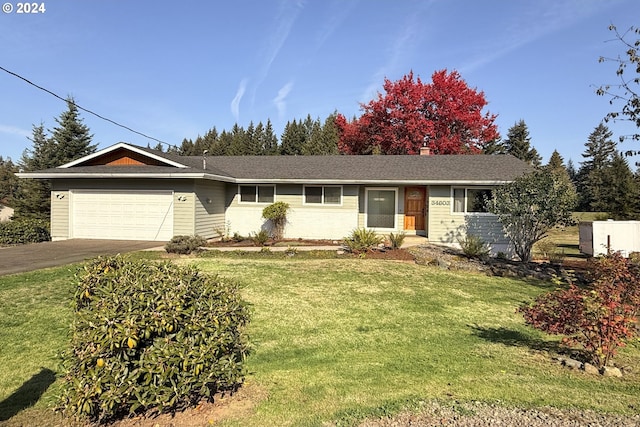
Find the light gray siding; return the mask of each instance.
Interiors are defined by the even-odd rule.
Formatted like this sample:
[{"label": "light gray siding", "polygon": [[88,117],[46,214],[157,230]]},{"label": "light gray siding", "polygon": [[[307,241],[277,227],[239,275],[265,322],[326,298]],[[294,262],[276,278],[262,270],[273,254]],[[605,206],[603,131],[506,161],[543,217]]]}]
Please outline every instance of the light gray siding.
[{"label": "light gray siding", "polygon": [[69,207],[70,199],[68,189],[59,189],[59,182],[55,179],[52,184],[51,199],[51,237],[54,241],[67,239],[69,235]]},{"label": "light gray siding", "polygon": [[430,186],[428,193],[428,235],[429,241],[438,244],[458,246],[458,238],[463,238],[468,235],[476,235],[490,245],[494,253],[501,251],[509,254],[509,241],[504,235],[501,224],[495,215],[483,213],[467,214],[452,212],[452,203],[451,186]]},{"label": "light gray siding", "polygon": [[[173,234],[178,235],[182,234],[191,235],[196,231],[196,220],[195,209],[196,203],[195,180],[175,180],[169,179],[165,180],[149,179],[61,179],[52,181],[52,205],[51,216],[52,238],[59,240],[69,238],[70,215],[69,196],[69,190],[92,189],[98,190],[102,189],[117,190],[174,190],[174,230]],[[57,196],[58,194],[64,197]]]},{"label": "light gray siding", "polygon": [[205,181],[197,181],[195,185],[195,233],[206,238],[210,238],[218,235],[218,231],[223,232],[225,225],[225,186],[223,182]]}]

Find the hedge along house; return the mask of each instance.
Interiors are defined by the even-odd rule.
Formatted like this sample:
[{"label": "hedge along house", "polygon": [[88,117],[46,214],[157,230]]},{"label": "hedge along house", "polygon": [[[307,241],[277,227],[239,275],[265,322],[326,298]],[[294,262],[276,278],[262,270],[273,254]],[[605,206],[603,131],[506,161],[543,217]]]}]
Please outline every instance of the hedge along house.
[{"label": "hedge along house", "polygon": [[53,240],[78,238],[169,241],[173,235],[200,235],[209,239],[226,232],[247,235],[269,226],[261,216],[263,208],[276,201],[288,202],[291,208],[285,230],[285,238],[341,239],[357,228],[372,229],[381,234],[401,232],[426,236],[434,244],[457,245],[458,238],[470,234],[477,235],[490,244],[494,252],[507,251],[508,243],[495,216],[485,211],[483,201],[493,187],[509,182],[528,171],[528,164],[508,155],[331,156],[178,156],[123,143],[119,143],[59,167],[36,172],[18,174],[22,178],[47,179],[51,181],[51,232]]}]

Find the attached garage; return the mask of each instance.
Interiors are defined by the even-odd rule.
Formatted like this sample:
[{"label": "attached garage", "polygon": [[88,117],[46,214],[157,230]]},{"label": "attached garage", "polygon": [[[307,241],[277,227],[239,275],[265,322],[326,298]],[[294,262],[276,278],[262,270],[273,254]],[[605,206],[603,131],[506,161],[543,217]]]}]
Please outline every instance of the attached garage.
[{"label": "attached garage", "polygon": [[133,190],[70,190],[70,233],[72,238],[101,239],[167,241],[173,237],[173,191]]}]

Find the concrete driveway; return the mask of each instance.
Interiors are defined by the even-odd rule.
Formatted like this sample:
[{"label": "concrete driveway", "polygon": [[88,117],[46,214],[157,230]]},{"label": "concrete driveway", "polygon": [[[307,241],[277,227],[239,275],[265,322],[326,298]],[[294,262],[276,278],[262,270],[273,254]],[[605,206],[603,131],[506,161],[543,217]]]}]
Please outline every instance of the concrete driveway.
[{"label": "concrete driveway", "polygon": [[7,247],[0,247],[0,276],[79,262],[102,255],[110,255],[154,248],[160,248],[164,247],[164,242],[136,241],[102,240],[71,239],[62,241],[48,242]]}]

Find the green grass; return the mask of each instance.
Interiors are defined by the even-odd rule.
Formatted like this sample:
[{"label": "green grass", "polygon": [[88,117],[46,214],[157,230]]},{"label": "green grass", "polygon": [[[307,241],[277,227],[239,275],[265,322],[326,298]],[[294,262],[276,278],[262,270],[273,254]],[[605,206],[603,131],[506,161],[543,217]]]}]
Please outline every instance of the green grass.
[{"label": "green grass", "polygon": [[[551,240],[558,248],[558,250],[565,254],[569,259],[574,258],[585,258],[585,255],[580,253],[579,248],[579,228],[578,223],[582,221],[593,221],[607,215],[605,213],[591,212],[574,212],[572,217],[576,224],[565,227],[558,227],[551,230],[547,233],[547,237],[543,240]],[[538,252],[534,245],[534,255]]]},{"label": "green grass", "polygon": [[[244,284],[243,293],[252,306],[253,315],[249,330],[254,349],[247,362],[248,374],[245,388],[251,401],[250,410],[242,410],[215,425],[246,426],[290,426],[353,425],[367,417],[380,417],[408,408],[418,410],[422,401],[464,402],[473,400],[525,407],[545,406],[589,408],[603,412],[637,413],[640,390],[640,373],[633,372],[622,379],[601,378],[570,371],[553,364],[548,353],[557,350],[558,342],[526,327],[514,308],[550,288],[546,285],[437,269],[408,263],[362,259],[320,259],[319,255],[305,259],[262,255],[215,254],[206,258],[176,258],[175,263],[193,263],[206,272],[234,278]],[[56,354],[64,348],[70,313],[69,300],[73,270],[67,267],[0,278],[0,419],[5,401],[44,368],[59,374]],[[23,410],[9,420],[10,427],[37,418],[50,425],[59,422],[50,409],[59,386],[57,382],[42,391],[42,398],[32,407]],[[627,366],[637,366],[640,361],[640,347],[631,344],[616,361]],[[15,407],[21,409],[28,406],[24,401]]]}]

